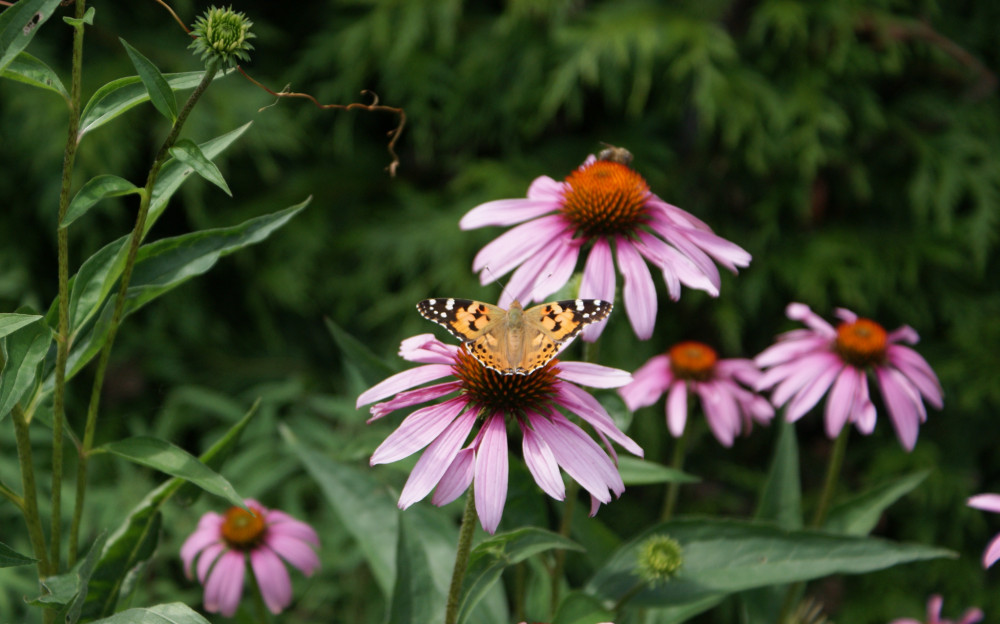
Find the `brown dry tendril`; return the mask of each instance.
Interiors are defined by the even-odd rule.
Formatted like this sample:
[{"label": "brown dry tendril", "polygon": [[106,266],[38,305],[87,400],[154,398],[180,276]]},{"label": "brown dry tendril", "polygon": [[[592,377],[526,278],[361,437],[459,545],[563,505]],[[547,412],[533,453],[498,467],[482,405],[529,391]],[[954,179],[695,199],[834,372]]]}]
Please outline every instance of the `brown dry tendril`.
[{"label": "brown dry tendril", "polygon": [[[406,115],[403,109],[379,104],[379,99],[376,93],[366,90],[360,92],[364,95],[372,97],[372,102],[368,104],[361,103],[337,104],[322,104],[313,96],[309,94],[284,90],[275,92],[250,76],[237,64],[237,69],[248,81],[277,98],[286,97],[309,99],[317,108],[324,109],[354,110],[359,109],[370,111],[390,112],[399,116],[399,122],[395,128],[387,133],[390,139],[386,147],[393,161],[385,168],[393,178],[400,163],[395,147],[406,123]],[[166,9],[187,34],[191,34],[190,30],[168,4],[163,0],[154,0]]]}]

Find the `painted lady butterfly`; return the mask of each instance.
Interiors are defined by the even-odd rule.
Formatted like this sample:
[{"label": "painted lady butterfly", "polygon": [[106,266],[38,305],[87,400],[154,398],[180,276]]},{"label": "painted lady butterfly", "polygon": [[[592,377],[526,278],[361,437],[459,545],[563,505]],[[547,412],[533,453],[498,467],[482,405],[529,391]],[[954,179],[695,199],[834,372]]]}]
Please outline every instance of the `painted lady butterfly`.
[{"label": "painted lady butterfly", "polygon": [[441,325],[463,342],[469,353],[485,366],[506,375],[517,374],[525,375],[545,365],[560,351],[561,347],[580,333],[584,326],[607,318],[613,307],[611,302],[591,299],[566,300],[542,304],[525,310],[516,299],[507,311],[494,305],[472,300],[447,298],[423,300],[417,304],[417,309],[425,318]]}]

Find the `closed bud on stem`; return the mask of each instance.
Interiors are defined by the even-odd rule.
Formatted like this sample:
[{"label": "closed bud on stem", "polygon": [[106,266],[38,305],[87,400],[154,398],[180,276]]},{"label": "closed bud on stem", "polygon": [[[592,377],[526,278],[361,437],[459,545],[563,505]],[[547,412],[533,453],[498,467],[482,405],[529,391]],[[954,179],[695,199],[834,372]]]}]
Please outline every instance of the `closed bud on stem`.
[{"label": "closed bud on stem", "polygon": [[683,564],[683,553],[681,545],[675,540],[666,535],[655,535],[646,540],[639,548],[638,561],[638,571],[640,576],[649,583],[654,584],[660,582],[665,582],[672,578]]},{"label": "closed bud on stem", "polygon": [[196,38],[189,47],[207,63],[217,62],[220,69],[226,69],[234,66],[240,61],[244,62],[249,61],[248,51],[254,49],[248,41],[256,36],[249,30],[253,24],[242,12],[237,12],[229,8],[219,8],[213,6],[195,21],[191,34]]}]

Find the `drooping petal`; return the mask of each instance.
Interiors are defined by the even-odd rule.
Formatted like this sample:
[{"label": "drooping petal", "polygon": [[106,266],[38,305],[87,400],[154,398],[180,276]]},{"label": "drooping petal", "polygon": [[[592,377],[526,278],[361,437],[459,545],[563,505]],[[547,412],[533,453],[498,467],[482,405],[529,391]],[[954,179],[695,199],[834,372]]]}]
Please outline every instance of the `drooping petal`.
[{"label": "drooping petal", "polygon": [[461,230],[468,230],[486,226],[505,226],[519,223],[542,216],[559,208],[559,204],[549,199],[525,199],[521,198],[496,200],[481,204],[473,208],[460,219],[459,226]]},{"label": "drooping petal", "polygon": [[290,576],[281,559],[270,548],[264,547],[255,549],[250,552],[250,561],[252,569],[265,604],[270,612],[278,615],[292,602],[292,589]]},{"label": "drooping petal", "polygon": [[613,465],[597,444],[575,425],[568,423],[556,422],[554,418],[528,413],[527,416],[532,427],[550,448],[559,465],[586,490],[603,503],[608,503],[611,499],[608,482],[608,469],[617,474]]},{"label": "drooping petal", "polygon": [[853,411],[857,408],[859,400],[859,386],[865,381],[864,372],[850,366],[845,366],[833,384],[826,402],[825,424],[828,437],[836,438],[845,424],[849,421]]},{"label": "drooping petal", "polygon": [[808,383],[803,386],[787,405],[786,410],[786,418],[790,421],[794,422],[811,410],[819,401],[827,391],[844,366],[838,361],[836,365],[820,370],[818,375]]},{"label": "drooping petal", "polygon": [[876,367],[875,371],[889,415],[901,444],[907,451],[911,451],[915,445],[917,439],[920,421],[919,411],[916,404],[920,404],[919,397],[915,400],[906,380],[895,370],[883,367]]},{"label": "drooping petal", "polygon": [[504,275],[541,250],[551,245],[556,240],[565,236],[567,225],[561,215],[553,215],[534,220],[520,225],[506,232],[483,247],[474,258],[473,271],[481,272],[481,283],[487,284]]},{"label": "drooping petal", "polygon": [[736,273],[738,267],[745,267],[750,264],[752,257],[748,252],[741,247],[713,233],[697,229],[685,230],[685,236],[701,249],[732,272]]},{"label": "drooping petal", "polygon": [[[781,340],[766,349],[753,359],[754,363],[759,367],[771,367],[791,362],[808,353],[829,350],[831,342],[829,338],[817,335],[807,330],[796,330],[796,333],[805,334],[798,338]],[[762,381],[756,387],[770,387]]]},{"label": "drooping petal", "polygon": [[633,381],[619,389],[619,393],[630,411],[634,411],[638,408],[654,404],[670,385],[673,379],[668,355],[661,354],[651,358],[632,374]]},{"label": "drooping petal", "polygon": [[202,516],[197,529],[186,539],[181,548],[180,553],[186,575],[191,578],[191,565],[197,555],[209,545],[221,541],[221,526],[223,519],[220,515],[214,512],[208,512]]},{"label": "drooping petal", "polygon": [[572,276],[577,264],[580,248],[580,244],[577,240],[571,239],[564,244],[557,247],[556,251],[548,261],[543,275],[536,282],[529,296],[530,301],[543,301],[550,295],[564,286]]},{"label": "drooping petal", "polygon": [[465,448],[458,452],[437,486],[432,497],[432,503],[437,506],[443,506],[458,498],[471,485],[474,475],[474,468],[475,452],[473,448]]},{"label": "drooping petal", "polygon": [[[772,403],[776,406],[781,406],[797,395],[805,388],[811,387],[816,380],[830,374],[831,370],[835,375],[845,364],[835,354],[822,352],[804,356],[797,361],[773,368],[765,372],[761,379],[761,385],[765,387],[772,378],[780,373],[784,377],[771,394]],[[830,375],[829,383],[834,379]]]},{"label": "drooping petal", "polygon": [[370,465],[395,462],[416,452],[428,445],[440,435],[469,404],[466,396],[459,396],[444,402],[417,409],[404,419],[396,430],[383,441],[371,456]]},{"label": "drooping petal", "polygon": [[595,388],[618,388],[630,383],[633,378],[628,372],[623,370],[587,362],[559,361],[558,366],[559,372],[557,376],[566,381],[576,383]]},{"label": "drooping petal", "polygon": [[889,345],[886,352],[888,362],[894,366],[916,386],[922,396],[932,405],[939,410],[943,407],[943,392],[939,381],[933,370],[923,357],[910,348],[898,345]]},{"label": "drooping petal", "polygon": [[[586,261],[579,291],[580,298],[587,299],[598,299],[608,301],[614,301],[616,280],[614,263],[609,243],[603,238],[599,238],[594,242]],[[582,333],[583,340],[593,343],[600,335],[608,321],[604,320],[587,326]]]},{"label": "drooping petal", "polygon": [[624,278],[623,296],[627,315],[638,339],[645,340],[651,337],[654,329],[657,310],[657,301],[654,283],[647,265],[631,242],[619,235],[616,239],[617,258]]},{"label": "drooping petal", "polygon": [[741,431],[741,424],[737,404],[730,394],[719,391],[719,387],[711,383],[697,383],[694,387],[699,397],[710,428],[719,442],[727,448],[732,446],[736,435]]},{"label": "drooping petal", "polygon": [[409,369],[393,375],[365,391],[357,398],[356,407],[358,408],[393,395],[401,391],[410,389],[421,384],[452,375],[452,369],[450,365],[442,364],[430,364]]},{"label": "drooping petal", "polygon": [[495,532],[501,518],[507,495],[508,477],[508,450],[504,414],[492,415],[483,425],[482,434],[475,458],[475,496],[476,508],[483,529],[491,534]]},{"label": "drooping petal", "polygon": [[197,577],[200,583],[204,584],[209,571],[216,562],[221,554],[227,550],[227,546],[221,541],[208,545],[203,551],[197,561],[196,571]]},{"label": "drooping petal", "polygon": [[524,460],[535,481],[543,491],[553,498],[561,501],[565,499],[565,485],[561,476],[556,458],[548,445],[530,426],[522,426],[522,449]]},{"label": "drooping petal", "polygon": [[245,566],[243,553],[235,551],[226,551],[219,559],[205,583],[204,605],[207,612],[220,613],[226,617],[231,617],[236,611],[242,595]]},{"label": "drooping petal", "polygon": [[686,425],[687,411],[687,384],[682,380],[677,380],[671,385],[665,407],[667,425],[671,435],[679,438],[683,433]]},{"label": "drooping petal", "polygon": [[317,553],[310,544],[298,538],[283,534],[275,535],[269,534],[265,542],[267,546],[280,556],[284,560],[307,576],[311,576],[321,566]]},{"label": "drooping petal", "polygon": [[1000,533],[989,542],[982,556],[982,564],[984,568],[988,568],[995,564],[1000,558]]},{"label": "drooping petal", "polygon": [[643,451],[633,440],[620,431],[602,405],[591,395],[585,391],[569,383],[560,383],[555,398],[556,402],[571,410],[584,420],[616,442],[632,454],[642,457]]},{"label": "drooping petal", "polygon": [[856,426],[861,433],[865,435],[870,435],[874,430],[877,418],[876,408],[870,399],[870,395],[867,378],[863,378],[859,388],[859,397],[858,402],[859,408],[859,412],[854,418]]},{"label": "drooping petal", "polygon": [[448,426],[446,430],[427,447],[414,467],[400,495],[398,506],[403,509],[424,498],[436,485],[452,462],[455,456],[463,444],[476,421],[476,415],[470,410],[466,410]]},{"label": "drooping petal", "polygon": [[282,511],[271,509],[266,514],[266,522],[269,536],[278,535],[289,537],[303,541],[316,547],[319,547],[319,541],[317,533],[312,527],[305,523],[296,519]]},{"label": "drooping petal", "polygon": [[699,272],[703,274],[714,286],[717,291],[721,285],[721,279],[718,269],[710,257],[687,237],[685,230],[653,219],[649,225],[662,237],[693,263]]}]

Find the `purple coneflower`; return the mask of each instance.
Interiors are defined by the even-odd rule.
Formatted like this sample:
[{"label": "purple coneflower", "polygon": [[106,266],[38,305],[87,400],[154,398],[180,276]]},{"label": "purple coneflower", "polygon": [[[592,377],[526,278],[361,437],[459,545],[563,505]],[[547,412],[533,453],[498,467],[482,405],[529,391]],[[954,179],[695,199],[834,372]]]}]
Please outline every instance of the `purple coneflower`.
[{"label": "purple coneflower", "polygon": [[[967,504],[971,507],[996,513],[1000,513],[1000,494],[988,494],[980,494],[969,498]],[[989,568],[1000,559],[1000,533],[991,540],[983,554],[982,564],[984,568]]]},{"label": "purple coneflower", "polygon": [[744,425],[749,432],[753,421],[768,423],[774,415],[773,409],[766,399],[747,389],[743,385],[753,387],[761,377],[761,372],[750,359],[718,359],[714,350],[700,342],[689,341],[676,344],[665,354],[654,356],[635,372],[631,383],[618,390],[630,411],[655,403],[663,393],[669,394],[665,405],[667,426],[673,437],[680,437],[684,433],[688,411],[688,392],[697,394],[711,430],[720,443],[727,447],[732,446],[735,436],[743,431]]},{"label": "purple coneflower", "polygon": [[319,567],[319,560],[314,548],[318,548],[319,542],[316,532],[308,525],[279,510],[269,510],[253,499],[248,499],[244,502],[251,512],[235,506],[222,515],[211,511],[203,515],[196,530],[185,541],[180,552],[186,574],[190,579],[192,563],[197,559],[197,578],[205,586],[204,599],[205,610],[229,617],[235,613],[242,596],[247,555],[251,569],[267,608],[276,615],[292,602],[291,579],[284,564],[289,563],[310,577]]},{"label": "purple coneflower", "polygon": [[[541,489],[557,500],[565,499],[565,487],[559,471],[560,467],[592,495],[591,514],[625,489],[613,459],[578,426],[570,421],[559,409],[570,411],[592,426],[610,454],[615,457],[609,438],[640,457],[643,449],[618,429],[600,402],[571,382],[599,388],[617,388],[632,380],[627,372],[594,364],[554,360],[528,375],[504,375],[483,366],[462,348],[440,342],[429,333],[403,340],[399,353],[404,359],[426,364],[391,376],[358,396],[357,407],[392,397],[371,407],[372,422],[400,408],[441,400],[411,412],[374,452],[369,463],[373,465],[397,461],[427,447],[413,469],[397,502],[402,510],[424,498],[436,486],[432,504],[443,505],[459,497],[474,480],[475,505],[483,528],[492,534],[498,526],[506,500],[508,480],[507,424],[516,424],[522,433],[522,452],[528,468]],[[455,379],[428,386],[417,386],[448,377]]]},{"label": "purple coneflower", "polygon": [[[624,280],[624,305],[632,327],[639,339],[648,339],[653,333],[657,308],[654,282],[646,261],[661,269],[671,299],[679,299],[682,284],[718,296],[721,281],[715,261],[733,272],[749,264],[751,256],[740,247],[714,234],[709,226],[692,215],[668,203],[651,192],[646,181],[621,158],[601,152],[601,160],[591,156],[561,183],[543,175],[530,184],[526,198],[490,201],[474,208],[459,221],[462,230],[494,225],[522,224],[501,235],[483,248],[474,259],[473,270],[480,271],[482,284],[489,283],[516,268],[500,299],[500,307],[506,307],[514,300],[539,302],[562,287],[574,272],[581,250],[587,254],[578,297],[614,301],[616,278],[612,247]],[[601,333],[604,322],[585,328],[584,339],[593,341]]]},{"label": "purple coneflower", "polygon": [[977,608],[971,608],[967,610],[959,621],[955,622],[941,618],[940,614],[943,603],[943,598],[939,595],[932,595],[928,601],[927,606],[927,618],[925,623],[912,618],[901,618],[893,620],[890,624],[974,624],[983,620],[984,616],[983,612]]},{"label": "purple coneflower", "polygon": [[942,406],[942,390],[935,374],[924,358],[913,350],[898,343],[916,344],[919,338],[915,330],[905,325],[889,333],[873,320],[860,318],[853,312],[839,307],[835,313],[842,322],[835,328],[816,314],[806,304],[792,303],[785,309],[788,318],[802,322],[809,328],[789,331],[779,336],[778,341],[755,358],[755,364],[767,369],[758,384],[758,389],[774,388],[771,399],[776,408],[786,404],[786,416],[789,421],[797,420],[810,410],[830,390],[826,403],[825,421],[827,436],[836,438],[846,423],[853,422],[863,434],[871,434],[876,423],[876,409],[870,398],[867,373],[873,371],[897,435],[903,447],[909,451],[916,443],[919,426],[927,417],[924,400],[939,410]]}]

